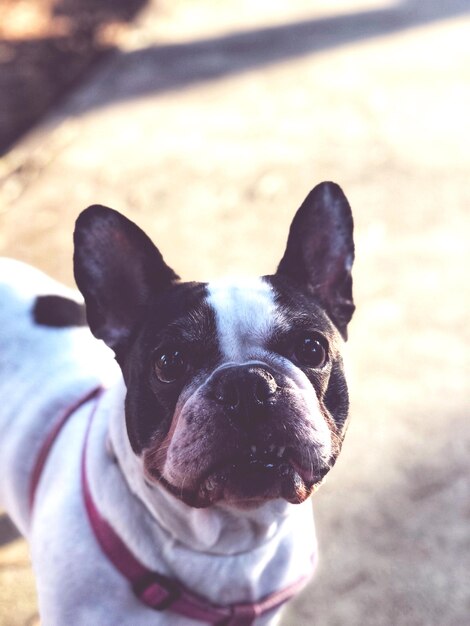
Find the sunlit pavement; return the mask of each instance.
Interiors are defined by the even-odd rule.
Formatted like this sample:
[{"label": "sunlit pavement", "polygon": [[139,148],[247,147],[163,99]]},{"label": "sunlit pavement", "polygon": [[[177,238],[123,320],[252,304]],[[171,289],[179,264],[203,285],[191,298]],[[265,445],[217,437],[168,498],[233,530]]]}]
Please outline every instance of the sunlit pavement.
[{"label": "sunlit pavement", "polygon": [[[0,167],[5,180],[0,191],[0,252],[32,262],[71,283],[71,234],[76,214],[90,203],[102,203],[127,213],[152,233],[168,262],[185,278],[206,279],[228,273],[270,273],[282,255],[289,220],[309,188],[328,178],[342,184],[355,213],[357,258],[354,276],[357,313],[350,330],[349,360],[353,416],[342,456],[323,489],[314,498],[322,562],[313,583],[285,614],[284,626],[462,626],[470,613],[470,462],[470,437],[467,383],[470,372],[468,357],[469,251],[469,167],[470,53],[465,0],[397,2],[234,2],[165,2],[162,11],[151,5],[123,38],[121,51],[99,68],[50,118],[7,155]],[[20,540],[0,547],[0,626],[30,625],[35,611],[32,579],[26,567],[26,548]]]}]

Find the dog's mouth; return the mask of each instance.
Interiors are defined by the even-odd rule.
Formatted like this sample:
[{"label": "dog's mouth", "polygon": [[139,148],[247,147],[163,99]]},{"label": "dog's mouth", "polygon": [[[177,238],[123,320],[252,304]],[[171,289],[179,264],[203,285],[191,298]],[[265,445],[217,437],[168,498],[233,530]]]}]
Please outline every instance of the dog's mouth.
[{"label": "dog's mouth", "polygon": [[267,449],[253,445],[248,453],[236,456],[227,462],[223,462],[212,468],[201,484],[198,495],[204,500],[215,501],[223,500],[232,503],[253,501],[257,502],[277,498],[283,498],[292,503],[299,503],[305,500],[311,493],[314,487],[320,483],[326,471],[316,472],[302,464],[292,449],[281,446],[271,446]]},{"label": "dog's mouth", "polygon": [[298,453],[290,447],[270,445],[268,448],[252,444],[246,452],[239,452],[228,458],[214,463],[190,491],[179,488],[165,480],[163,476],[152,473],[168,490],[192,507],[203,508],[221,502],[244,508],[257,506],[269,500],[280,498],[295,504],[303,502],[321,483],[329,468],[321,469],[314,469],[301,461]]}]

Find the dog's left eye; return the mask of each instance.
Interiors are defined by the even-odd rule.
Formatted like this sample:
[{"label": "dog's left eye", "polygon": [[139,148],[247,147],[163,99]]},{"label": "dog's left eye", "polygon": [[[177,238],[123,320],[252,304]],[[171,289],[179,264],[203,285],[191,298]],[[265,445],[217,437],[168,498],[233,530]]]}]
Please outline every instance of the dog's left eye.
[{"label": "dog's left eye", "polygon": [[186,373],[187,367],[187,361],[181,350],[171,349],[157,352],[155,359],[155,371],[158,378],[161,382],[168,383],[174,382],[180,378]]},{"label": "dog's left eye", "polygon": [[326,340],[322,337],[315,335],[308,334],[301,337],[298,342],[294,354],[297,361],[302,365],[312,368],[321,368],[326,364],[328,356],[328,350]]}]

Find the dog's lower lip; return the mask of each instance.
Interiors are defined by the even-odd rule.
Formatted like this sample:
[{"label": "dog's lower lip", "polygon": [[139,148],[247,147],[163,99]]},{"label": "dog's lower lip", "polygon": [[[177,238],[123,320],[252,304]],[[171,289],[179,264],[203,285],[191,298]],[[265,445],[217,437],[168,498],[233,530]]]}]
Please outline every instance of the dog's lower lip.
[{"label": "dog's lower lip", "polygon": [[308,489],[303,478],[286,458],[282,458],[265,450],[265,454],[257,456],[252,454],[235,457],[230,460],[212,467],[211,471],[201,480],[198,492],[198,499],[206,506],[223,500],[237,505],[244,502],[259,503],[270,499],[283,498],[291,502],[299,502],[303,500]]},{"label": "dog's lower lip", "polygon": [[293,468],[299,475],[300,476],[307,482],[311,482],[313,479],[312,472],[308,470],[302,465],[297,461],[296,462],[295,458],[289,457],[289,462]]}]

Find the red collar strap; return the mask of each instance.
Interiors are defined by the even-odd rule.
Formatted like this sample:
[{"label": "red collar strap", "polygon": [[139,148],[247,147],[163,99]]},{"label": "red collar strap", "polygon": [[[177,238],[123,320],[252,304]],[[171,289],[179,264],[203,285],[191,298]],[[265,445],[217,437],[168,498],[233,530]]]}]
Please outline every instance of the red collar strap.
[{"label": "red collar strap", "polygon": [[64,411],[49,433],[42,445],[39,452],[32,472],[29,490],[28,498],[30,514],[32,514],[37,490],[43,470],[51,450],[62,429],[70,417],[87,402],[98,395],[102,391],[102,386],[97,386],[76,401]]},{"label": "red collar strap", "polygon": [[[281,606],[299,592],[308,581],[309,575],[304,576],[286,588],[268,595],[257,603],[235,604],[227,606],[214,605],[205,599],[187,590],[179,582],[151,570],[141,563],[125,544],[112,527],[100,514],[92,497],[86,470],[86,454],[88,438],[93,417],[100,402],[96,401],[90,417],[82,453],[81,478],[84,501],[90,524],[96,539],[104,553],[117,569],[129,582],[136,596],[149,607],[158,611],[168,610],[183,616],[214,626],[251,626],[255,619]],[[48,455],[56,438],[69,417],[79,408],[89,400],[99,395],[103,389],[96,388],[66,411],[51,432],[41,449],[34,468],[30,491],[30,505],[32,510],[36,489]]]}]

